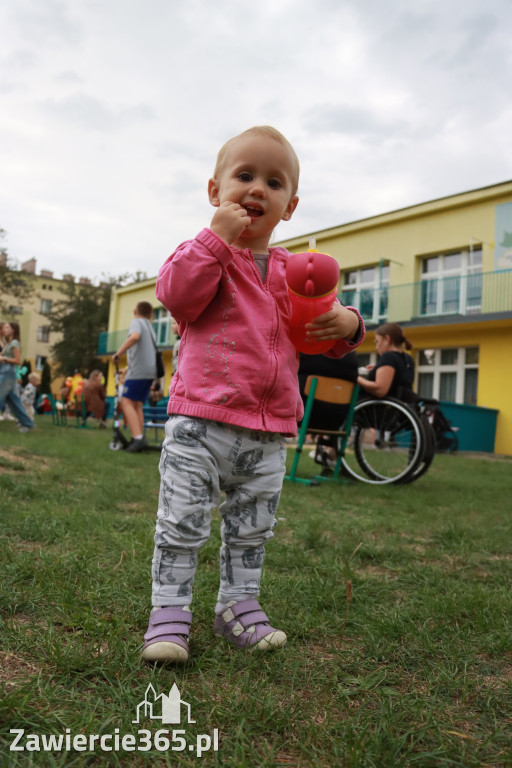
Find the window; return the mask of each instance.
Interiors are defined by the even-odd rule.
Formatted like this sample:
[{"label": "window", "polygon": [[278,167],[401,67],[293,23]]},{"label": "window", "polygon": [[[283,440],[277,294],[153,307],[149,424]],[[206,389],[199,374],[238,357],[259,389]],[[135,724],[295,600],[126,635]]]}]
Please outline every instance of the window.
[{"label": "window", "polygon": [[50,331],[50,327],[48,326],[39,326],[37,330],[37,341],[40,342],[49,342]]},{"label": "window", "polygon": [[471,248],[468,250],[438,255],[425,258],[421,261],[420,315],[467,314],[479,312],[481,308],[482,284],[482,248]]},{"label": "window", "polygon": [[356,270],[343,272],[343,282],[340,299],[344,305],[356,306],[360,311],[365,321],[377,323],[386,317],[387,311],[389,276],[389,265],[378,265],[371,267],[367,267]]},{"label": "window", "polygon": [[40,314],[47,315],[51,312],[52,304],[52,300],[50,299],[41,299],[40,308]]},{"label": "window", "polygon": [[152,323],[156,338],[157,345],[162,345],[169,344],[171,316],[167,309],[160,307],[153,310],[153,318]]},{"label": "window", "polygon": [[479,353],[479,347],[428,349],[419,351],[417,370],[418,371],[417,390],[420,396],[461,403],[476,404],[477,396]]},{"label": "window", "polygon": [[12,315],[19,315],[23,314],[23,308],[20,306],[11,305],[9,308],[9,314]]},{"label": "window", "polygon": [[39,371],[41,371],[43,368],[46,362],[47,358],[43,356],[37,355],[36,356],[35,365],[35,369]]}]

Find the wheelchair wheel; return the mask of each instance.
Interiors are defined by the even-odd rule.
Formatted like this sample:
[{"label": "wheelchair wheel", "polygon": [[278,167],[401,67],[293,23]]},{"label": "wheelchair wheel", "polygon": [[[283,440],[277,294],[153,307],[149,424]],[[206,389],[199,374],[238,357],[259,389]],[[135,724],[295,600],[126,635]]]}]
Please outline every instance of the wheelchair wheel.
[{"label": "wheelchair wheel", "polygon": [[399,481],[402,484],[411,482],[422,476],[429,468],[435,456],[436,450],[436,438],[435,433],[426,415],[421,413],[419,418],[423,428],[424,438],[423,450],[421,459],[416,469]]},{"label": "wheelchair wheel", "polygon": [[393,398],[378,399],[365,399],[357,404],[354,411],[351,439],[342,460],[344,468],[351,476],[360,481],[371,484],[387,484],[405,482],[419,468],[425,453],[426,438],[423,426],[418,415],[404,403]]}]

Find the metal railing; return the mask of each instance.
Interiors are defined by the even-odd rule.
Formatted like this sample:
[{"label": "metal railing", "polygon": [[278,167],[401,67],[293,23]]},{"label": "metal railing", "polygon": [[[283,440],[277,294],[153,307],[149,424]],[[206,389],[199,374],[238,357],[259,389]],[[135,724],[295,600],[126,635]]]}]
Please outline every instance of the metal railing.
[{"label": "metal railing", "polygon": [[344,303],[359,307],[366,323],[395,322],[407,322],[429,318],[437,318],[486,314],[495,314],[512,312],[512,270],[427,279],[412,283],[351,292],[345,291],[339,296]]},{"label": "metal railing", "polygon": [[[128,335],[128,329],[124,329],[111,332],[103,332],[99,334],[97,353],[99,355],[110,355],[115,353],[126,339]],[[173,344],[174,344],[175,338],[171,331],[169,334],[169,338],[164,341],[157,339],[157,348],[167,348]]]},{"label": "metal railing", "polygon": [[[442,317],[465,316],[506,313],[512,312],[512,269],[492,272],[427,279],[412,283],[342,292],[338,295],[344,304],[351,304],[359,308],[365,321],[370,324],[388,321],[401,323],[436,317],[442,322]],[[98,343],[98,355],[113,354],[121,345],[128,335],[128,328],[119,331],[100,333]],[[157,347],[168,347],[175,342],[174,336],[170,330],[166,341],[158,340]]]}]

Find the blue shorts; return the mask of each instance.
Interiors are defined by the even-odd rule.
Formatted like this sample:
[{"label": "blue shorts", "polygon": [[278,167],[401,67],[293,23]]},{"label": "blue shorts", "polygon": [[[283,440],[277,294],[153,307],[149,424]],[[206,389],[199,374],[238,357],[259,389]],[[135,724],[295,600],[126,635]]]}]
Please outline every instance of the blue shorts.
[{"label": "blue shorts", "polygon": [[144,403],[148,396],[153,379],[136,379],[132,380],[126,380],[123,389],[122,396],[133,401]]}]

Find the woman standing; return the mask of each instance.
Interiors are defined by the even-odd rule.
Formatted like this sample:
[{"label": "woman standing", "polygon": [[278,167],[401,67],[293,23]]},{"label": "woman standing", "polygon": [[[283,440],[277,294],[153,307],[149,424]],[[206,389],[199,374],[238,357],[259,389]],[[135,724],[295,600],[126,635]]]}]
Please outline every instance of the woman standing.
[{"label": "woman standing", "polygon": [[20,424],[19,431],[24,432],[34,429],[35,425],[26,412],[17,391],[16,369],[21,364],[20,335],[19,326],[16,322],[2,324],[1,333],[5,342],[0,359],[0,413],[4,408],[6,401]]},{"label": "woman standing", "polygon": [[414,380],[414,362],[411,356],[404,351],[404,347],[408,350],[413,348],[411,342],[404,336],[401,326],[395,323],[385,323],[377,328],[375,332],[375,343],[379,359],[376,366],[368,366],[369,376],[359,376],[357,382],[365,393],[377,398],[383,398],[389,396],[397,398],[406,402],[413,402],[415,397],[412,388]]}]

